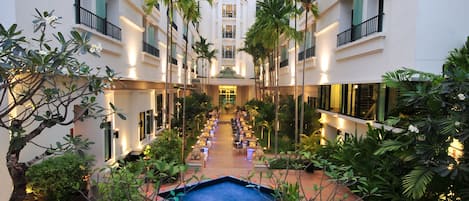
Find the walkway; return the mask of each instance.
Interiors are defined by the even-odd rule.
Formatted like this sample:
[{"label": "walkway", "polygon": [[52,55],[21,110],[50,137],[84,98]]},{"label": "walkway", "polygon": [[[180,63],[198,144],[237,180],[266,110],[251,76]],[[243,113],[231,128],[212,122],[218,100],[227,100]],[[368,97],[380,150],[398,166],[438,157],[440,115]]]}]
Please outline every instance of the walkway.
[{"label": "walkway", "polygon": [[[232,142],[232,132],[230,120],[233,116],[232,114],[222,114],[220,117],[217,129],[212,143],[212,147],[209,151],[209,157],[205,167],[200,168],[196,170],[192,167],[186,174],[186,178],[190,178],[194,173],[199,177],[204,176],[212,179],[228,175],[244,179],[246,179],[250,176],[252,176],[251,181],[267,186],[272,187],[277,183],[273,179],[265,178],[266,172],[270,170],[266,168],[254,168],[251,161],[246,160],[246,154],[233,149]],[[315,184],[325,187],[322,200],[328,200],[326,197],[332,193],[336,193],[342,195],[349,190],[347,188],[337,187],[327,182],[327,177],[325,177],[322,171],[317,171],[312,174],[306,173],[303,171],[297,171],[290,170],[287,175],[287,171],[273,171],[274,177],[285,178],[290,183],[301,181],[306,197],[310,198],[315,196],[318,193],[312,189]],[[171,189],[174,185],[163,187],[162,190]],[[345,200],[358,200],[353,196]],[[343,196],[338,196],[335,198],[340,198]],[[262,178],[259,177],[262,173]],[[351,195],[351,193],[346,194]]]}]

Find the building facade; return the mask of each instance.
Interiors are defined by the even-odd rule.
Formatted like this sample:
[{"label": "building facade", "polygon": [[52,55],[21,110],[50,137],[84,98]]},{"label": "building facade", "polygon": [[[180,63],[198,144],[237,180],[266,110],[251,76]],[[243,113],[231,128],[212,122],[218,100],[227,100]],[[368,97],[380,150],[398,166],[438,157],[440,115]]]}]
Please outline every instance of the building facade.
[{"label": "building facade", "polygon": [[242,105],[246,102],[254,97],[254,67],[252,57],[248,54],[238,50],[243,47],[244,37],[249,28],[255,21],[256,1],[244,0],[215,0],[211,7],[206,1],[200,1],[200,7],[202,16],[202,20],[200,24],[200,34],[210,42],[217,51],[216,58],[212,60],[211,66],[205,69],[200,69],[200,72],[209,72],[207,73],[199,73],[204,81],[207,85],[208,95],[213,98],[213,104],[222,107],[227,104],[236,105]]},{"label": "building facade", "polygon": [[[297,20],[297,30],[305,32],[305,23],[308,24],[305,42],[297,45],[296,51],[294,41],[284,41],[284,46],[288,56],[279,60],[288,62],[279,69],[281,90],[281,95],[293,95],[296,77],[299,95],[304,75],[305,91],[304,101],[315,106],[321,114],[322,134],[329,139],[344,138],[348,136],[359,136],[367,133],[367,122],[379,128],[389,115],[396,115],[393,110],[398,92],[386,86],[383,82],[382,77],[385,73],[405,67],[437,74],[441,73],[443,64],[450,51],[462,45],[469,34],[469,26],[462,26],[469,15],[462,9],[469,6],[469,1],[459,0],[450,3],[433,0],[417,0],[413,1],[395,0],[317,0],[316,4],[320,13],[316,20],[309,11],[308,22],[305,21],[305,11]],[[295,24],[293,19],[291,25]]]},{"label": "building facade", "polygon": [[[154,140],[165,124],[165,81],[168,80],[168,89],[169,114],[174,115],[177,111],[173,108],[178,104],[173,101],[176,97],[182,95],[181,90],[184,80],[184,69],[188,69],[187,83],[191,84],[192,79],[196,77],[195,72],[197,56],[192,46],[199,37],[199,31],[196,23],[190,23],[187,30],[181,15],[176,11],[173,16],[173,23],[169,26],[172,30],[173,40],[169,43],[171,47],[168,55],[167,40],[167,28],[168,22],[167,7],[161,3],[155,6],[149,15],[145,14],[142,8],[144,0],[57,0],[37,1],[17,0],[9,0],[1,2],[6,6],[0,8],[0,21],[6,28],[15,23],[23,32],[29,38],[33,36],[33,16],[36,8],[40,11],[54,11],[54,15],[61,17],[59,25],[52,32],[62,32],[67,38],[71,30],[92,33],[91,44],[101,44],[102,51],[99,57],[85,55],[80,56],[79,61],[85,61],[89,66],[100,67],[109,66],[118,74],[119,80],[112,89],[106,89],[105,94],[97,98],[97,103],[108,108],[111,101],[128,118],[124,121],[113,114],[106,119],[109,128],[103,129],[99,127],[101,122],[93,119],[78,122],[69,126],[57,126],[45,130],[43,134],[33,139],[34,143],[48,147],[58,141],[62,141],[65,134],[81,135],[95,143],[89,152],[96,157],[95,167],[110,165],[132,152],[141,152],[144,146]],[[21,152],[20,161],[28,161],[46,150],[30,143]],[[5,129],[0,136],[0,155],[4,156],[8,148],[9,136]],[[0,200],[7,200],[10,195],[11,183],[9,179],[1,184]],[[0,157],[0,176],[4,178],[9,178],[5,157]],[[187,65],[184,64],[185,46],[188,41],[188,54]],[[168,73],[165,66],[168,62],[170,66]],[[191,68],[182,68],[186,66]]]}]

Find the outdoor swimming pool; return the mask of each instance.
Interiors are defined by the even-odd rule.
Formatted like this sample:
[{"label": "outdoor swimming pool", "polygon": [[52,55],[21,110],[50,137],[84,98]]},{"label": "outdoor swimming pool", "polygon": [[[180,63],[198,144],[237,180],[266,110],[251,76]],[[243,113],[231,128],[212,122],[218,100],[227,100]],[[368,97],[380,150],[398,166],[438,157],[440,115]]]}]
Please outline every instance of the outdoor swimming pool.
[{"label": "outdoor swimming pool", "polygon": [[[184,187],[179,188],[174,190],[174,194],[185,193],[181,198],[185,201],[247,201],[245,200],[254,201],[272,201],[276,199],[271,195],[275,192],[273,190],[265,187],[249,184],[251,183],[232,177],[228,176],[206,181],[196,184]],[[160,193],[160,196],[164,198],[171,198],[171,191],[166,192]]]}]

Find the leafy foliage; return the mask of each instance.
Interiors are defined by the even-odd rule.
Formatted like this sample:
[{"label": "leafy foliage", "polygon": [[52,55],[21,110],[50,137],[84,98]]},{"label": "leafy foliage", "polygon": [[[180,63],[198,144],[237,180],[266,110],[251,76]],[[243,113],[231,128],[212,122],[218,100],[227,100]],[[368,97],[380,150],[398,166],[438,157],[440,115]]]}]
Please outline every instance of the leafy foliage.
[{"label": "leafy foliage", "polygon": [[410,169],[402,179],[402,184],[404,192],[408,199],[435,199],[448,198],[461,199],[466,198],[464,193],[468,187],[469,174],[467,155],[467,148],[462,150],[462,158],[448,151],[453,141],[458,140],[466,147],[469,134],[469,115],[467,111],[469,79],[469,37],[464,46],[451,52],[444,66],[442,75],[436,75],[409,69],[404,69],[388,73],[383,76],[387,85],[398,88],[401,96],[398,103],[398,107],[400,112],[399,121],[396,125],[408,129],[401,132],[402,137],[397,138],[386,141],[377,153],[381,155],[386,152],[399,154],[401,159],[407,163]]},{"label": "leafy foliage", "polygon": [[181,158],[181,151],[182,141],[177,132],[173,130],[165,130],[154,142],[149,145],[149,149],[145,150],[146,157],[159,160],[164,161],[168,163],[173,163],[180,164],[182,163]]},{"label": "leafy foliage", "polygon": [[[139,160],[135,162],[127,164],[125,167],[119,168],[111,168],[109,169],[105,168],[101,170],[104,176],[103,180],[94,181],[98,184],[98,200],[133,200],[137,201],[142,200],[156,200],[157,197],[162,184],[174,181],[179,174],[186,171],[187,167],[183,165],[178,165],[173,162],[169,163],[161,160],[151,159],[147,160]],[[154,182],[150,185],[149,181]]]},{"label": "leafy foliage", "polygon": [[35,197],[47,200],[71,200],[75,196],[85,189],[86,185],[85,177],[89,175],[92,158],[86,157],[84,158],[76,154],[67,153],[64,155],[50,158],[38,164],[31,166],[28,170],[26,174],[28,181],[28,188],[30,188]]},{"label": "leafy foliage", "polygon": [[[87,54],[98,56],[102,48],[100,44],[91,44],[91,33],[83,33],[73,30],[67,35],[60,32],[54,33],[51,29],[60,24],[60,17],[54,16],[54,11],[47,11],[41,12],[37,10],[33,20],[34,28],[34,33],[31,38],[25,37],[16,24],[8,28],[0,24],[0,92],[0,105],[5,106],[0,109],[0,127],[9,131],[10,140],[6,159],[9,172],[14,184],[12,199],[23,200],[25,193],[25,172],[28,166],[38,160],[45,157],[53,148],[44,147],[44,152],[33,159],[24,163],[19,162],[20,151],[36,137],[43,134],[44,130],[58,126],[67,126],[86,118],[102,119],[111,113],[115,113],[116,108],[112,105],[108,108],[98,101],[98,97],[103,94],[105,88],[110,88],[116,78],[115,72],[109,67],[93,67],[78,59],[79,56]],[[56,149],[61,150],[68,148],[58,143]],[[75,106],[81,109],[73,111]],[[119,113],[119,117],[125,117]]]}]

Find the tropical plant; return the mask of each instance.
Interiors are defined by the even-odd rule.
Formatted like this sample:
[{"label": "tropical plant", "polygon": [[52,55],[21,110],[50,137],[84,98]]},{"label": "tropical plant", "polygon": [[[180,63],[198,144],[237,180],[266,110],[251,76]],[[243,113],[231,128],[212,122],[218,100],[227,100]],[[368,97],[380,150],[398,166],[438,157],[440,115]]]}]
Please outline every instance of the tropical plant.
[{"label": "tropical plant", "polygon": [[[99,44],[89,44],[91,37],[90,33],[80,33],[76,31],[70,31],[71,38],[66,38],[62,33],[58,32],[50,36],[50,27],[58,26],[60,18],[55,16],[53,12],[40,12],[36,10],[36,15],[33,23],[35,36],[28,38],[22,35],[21,31],[17,31],[17,25],[13,25],[8,29],[0,24],[0,89],[2,93],[0,101],[1,108],[0,113],[0,127],[7,129],[10,139],[8,150],[6,156],[6,164],[13,182],[13,191],[10,200],[23,200],[26,195],[25,191],[26,183],[25,172],[32,163],[45,157],[50,149],[46,146],[43,153],[31,161],[19,162],[21,152],[32,139],[42,134],[47,128],[70,125],[79,120],[91,117],[99,118],[105,116],[106,108],[98,104],[97,97],[103,94],[103,89],[111,86],[115,74],[109,67],[103,68],[92,67],[76,59],[76,56],[89,53],[97,57],[102,48]],[[80,111],[73,112],[74,105],[81,107]],[[112,104],[110,109],[116,109]]]},{"label": "tropical plant", "polygon": [[306,33],[308,30],[308,13],[311,11],[314,17],[317,18],[319,15],[319,10],[317,4],[314,0],[295,0],[302,3],[302,7],[304,8],[305,12],[305,26],[304,33],[305,31],[303,43],[304,41],[303,50],[305,57],[304,55],[302,70],[302,81],[300,109],[300,123],[299,134],[304,134],[304,120],[305,116],[304,114],[305,110],[304,99],[305,79],[305,75],[306,55],[306,39],[307,35]]},{"label": "tropical plant", "polygon": [[[280,121],[280,134],[284,135],[288,135],[289,138],[293,140],[294,144],[298,144],[294,140],[296,137],[293,131],[295,126],[295,116],[294,118],[296,104],[295,103],[295,99],[291,96],[284,96],[281,100],[281,104],[279,117]],[[312,133],[320,128],[319,121],[320,115],[309,105],[307,104],[304,106],[307,112],[303,114],[305,118],[303,122],[306,129],[303,131],[306,133]],[[300,101],[302,100],[297,100]]]},{"label": "tropical plant", "polygon": [[[400,96],[398,106],[400,113],[399,117],[394,119],[395,125],[404,129],[398,138],[388,140],[384,142],[380,150],[375,153],[380,156],[391,153],[401,155],[402,160],[409,164],[410,170],[406,172],[402,179],[403,194],[409,199],[420,200],[418,199],[431,200],[441,199],[446,200],[469,200],[468,167],[467,147],[469,134],[469,112],[467,112],[469,76],[469,37],[463,47],[452,51],[443,67],[442,75],[427,73],[405,68],[392,72],[386,73],[383,77],[387,86],[399,89]],[[458,151],[453,148],[459,143],[462,149]]]},{"label": "tropical plant", "polygon": [[[149,159],[147,160],[139,160],[120,168],[106,168],[102,169],[98,178],[99,180],[95,181],[98,187],[98,194],[92,199],[103,200],[133,200],[137,201],[150,200],[156,200],[159,194],[162,185],[176,180],[177,176],[181,173],[186,171],[187,167],[183,165],[156,159]],[[189,182],[196,177],[192,177],[184,182]]]},{"label": "tropical plant", "polygon": [[321,135],[320,130],[317,130],[310,134],[311,135],[300,134],[300,149],[298,150],[306,152],[315,153],[321,148],[322,148],[321,144],[321,140],[325,140],[324,139]]},{"label": "tropical plant", "polygon": [[[256,16],[256,21],[254,26],[257,30],[258,34],[255,40],[266,44],[273,44],[274,49],[276,49],[275,54],[278,62],[280,45],[279,44],[281,34],[287,40],[291,38],[296,39],[300,39],[301,34],[295,30],[290,25],[290,19],[296,13],[296,9],[290,1],[280,0],[267,0],[265,1],[258,1],[259,9]],[[275,103],[275,121],[278,125],[279,119],[278,120],[280,96],[278,82],[279,77],[278,70],[280,63],[279,61],[275,66],[275,84],[276,88]],[[278,126],[274,126],[275,136],[275,153],[278,154]]]},{"label": "tropical plant", "polygon": [[[198,55],[199,55],[198,58],[203,60],[202,61],[202,68],[204,76],[207,82],[206,84],[208,84],[210,75],[209,75],[212,62],[212,60],[216,58],[215,55],[218,51],[215,49],[210,50],[210,46],[214,45],[211,43],[207,42],[207,39],[201,36],[200,36],[199,40],[195,44],[195,50]],[[205,61],[209,61],[209,65],[206,69],[205,65]],[[203,87],[206,93],[208,92],[206,86]]]},{"label": "tropical plant", "polygon": [[[163,161],[170,163],[181,164],[182,162],[181,155],[181,151],[182,141],[177,132],[173,130],[164,130],[161,134],[154,142],[149,145],[146,145],[150,147],[146,152],[146,157]],[[171,149],[173,151],[167,151]]]},{"label": "tropical plant", "polygon": [[91,156],[83,157],[73,153],[67,153],[61,156],[54,157],[47,159],[40,163],[32,166],[27,170],[26,175],[28,181],[27,188],[29,193],[32,193],[35,198],[47,200],[71,200],[77,196],[81,196],[80,192],[84,191],[86,186],[86,179],[91,171],[91,163],[93,159]]}]

